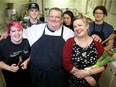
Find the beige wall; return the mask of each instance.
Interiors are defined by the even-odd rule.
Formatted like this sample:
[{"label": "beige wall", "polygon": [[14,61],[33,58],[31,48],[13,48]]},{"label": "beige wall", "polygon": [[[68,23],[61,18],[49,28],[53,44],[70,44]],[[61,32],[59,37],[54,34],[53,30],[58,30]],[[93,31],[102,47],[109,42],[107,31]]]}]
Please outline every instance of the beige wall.
[{"label": "beige wall", "polygon": [[9,8],[9,4],[7,3],[13,3],[13,8],[16,9],[16,14],[20,16],[20,15],[24,15],[25,13],[25,4],[26,4],[30,1],[28,0],[1,0],[0,7],[0,34],[4,32],[6,29],[6,24],[8,23],[13,19],[7,15],[8,13],[7,8]]},{"label": "beige wall", "polygon": [[[93,14],[92,15],[93,10],[95,7],[95,6],[103,4],[101,5],[105,5],[108,10],[109,11],[108,16],[107,16],[105,21],[112,25],[116,30],[116,14],[114,12],[116,12],[115,6],[116,2],[116,0],[104,0],[102,1],[104,2],[100,2],[103,0],[61,0],[62,1],[58,0],[1,0],[0,7],[0,31],[4,28],[5,24],[9,22],[10,20],[11,22],[11,18],[7,16],[6,16],[5,12],[6,13],[5,9],[8,8],[8,3],[13,3],[13,8],[15,8],[18,15],[21,16],[19,15],[24,15],[25,13],[25,3],[26,5],[29,1],[36,2],[39,4],[40,8],[40,16],[44,15],[46,20],[47,18],[47,13],[49,9],[49,8],[54,7],[58,7],[63,9],[63,11],[68,9],[73,11],[74,15],[78,14],[78,12],[82,12],[85,15],[93,19],[94,19]],[[111,11],[110,9],[110,7],[112,7]],[[114,10],[114,11],[113,13],[112,10]],[[47,9],[47,10],[44,9],[48,8]],[[112,5],[110,4],[113,3]],[[43,10],[42,8],[43,6]]]},{"label": "beige wall", "polygon": [[[108,8],[112,7],[115,11],[116,13],[116,7],[112,6],[112,5],[116,5],[116,0],[62,0],[64,1],[60,0],[62,1],[58,0],[43,0],[44,8],[44,15],[47,20],[47,16],[46,18],[47,14],[47,11],[45,11],[45,8],[57,7],[64,8],[69,8],[73,10],[73,12],[75,15],[79,12],[80,12],[89,17],[93,19],[94,19],[93,14],[92,13],[94,8],[98,5],[103,5],[107,7]],[[116,21],[116,14],[112,14],[110,10],[108,13],[108,15],[105,19],[105,21],[112,25],[116,30],[116,23],[115,25]],[[112,4],[110,7],[109,2],[111,4],[112,2]],[[36,0],[39,1],[41,0]]]}]

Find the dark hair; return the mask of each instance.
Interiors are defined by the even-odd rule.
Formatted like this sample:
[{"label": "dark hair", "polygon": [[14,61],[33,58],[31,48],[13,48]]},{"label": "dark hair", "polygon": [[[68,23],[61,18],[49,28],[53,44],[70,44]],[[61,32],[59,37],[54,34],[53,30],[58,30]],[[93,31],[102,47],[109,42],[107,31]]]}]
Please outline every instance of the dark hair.
[{"label": "dark hair", "polygon": [[105,15],[107,16],[107,11],[105,7],[103,6],[98,6],[93,10],[93,14],[95,14],[95,11],[98,9],[102,10]]},{"label": "dark hair", "polygon": [[32,9],[32,8],[40,10],[39,9],[39,5],[36,3],[30,3],[28,6],[28,10]]},{"label": "dark hair", "polygon": [[66,14],[70,16],[72,21],[74,18],[74,16],[72,12],[68,10],[64,12],[63,15]]}]

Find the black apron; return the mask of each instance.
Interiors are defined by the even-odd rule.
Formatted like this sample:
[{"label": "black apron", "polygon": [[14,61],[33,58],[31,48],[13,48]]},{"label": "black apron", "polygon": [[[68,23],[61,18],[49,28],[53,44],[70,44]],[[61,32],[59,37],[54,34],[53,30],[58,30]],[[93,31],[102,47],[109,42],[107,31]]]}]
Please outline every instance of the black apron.
[{"label": "black apron", "polygon": [[[45,35],[45,28],[43,34],[40,39],[39,39],[32,45],[32,49],[31,52],[32,52],[30,57],[31,59],[31,65],[32,87],[68,87],[67,80],[64,70],[63,65],[63,49],[65,41],[64,42],[63,35],[63,30],[64,30],[62,26],[62,31],[61,36],[55,36]],[[46,29],[46,26],[45,27]]]},{"label": "black apron", "polygon": [[[94,34],[98,35],[101,39],[103,42],[105,40],[105,36],[103,31],[104,27],[104,21],[101,28],[101,31],[95,31],[96,27],[95,29],[95,21],[94,23],[93,30],[90,35],[91,36]],[[106,46],[106,43],[104,43],[103,46]]]}]

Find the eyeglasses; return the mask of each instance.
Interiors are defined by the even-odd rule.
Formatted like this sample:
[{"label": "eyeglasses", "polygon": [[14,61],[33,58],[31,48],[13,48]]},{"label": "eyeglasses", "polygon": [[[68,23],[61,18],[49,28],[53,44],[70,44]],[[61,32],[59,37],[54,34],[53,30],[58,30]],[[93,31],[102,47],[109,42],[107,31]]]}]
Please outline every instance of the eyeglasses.
[{"label": "eyeglasses", "polygon": [[101,15],[105,13],[101,12],[95,12],[95,14],[100,14]]},{"label": "eyeglasses", "polygon": [[59,19],[62,17],[58,16],[49,16],[49,18],[51,18],[54,19],[52,18]]}]

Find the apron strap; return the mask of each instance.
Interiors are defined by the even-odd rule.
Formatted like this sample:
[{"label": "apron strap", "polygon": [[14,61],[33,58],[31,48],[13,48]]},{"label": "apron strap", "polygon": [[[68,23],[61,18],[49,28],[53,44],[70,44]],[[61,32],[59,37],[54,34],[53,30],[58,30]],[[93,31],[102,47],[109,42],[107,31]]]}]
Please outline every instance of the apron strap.
[{"label": "apron strap", "polygon": [[62,28],[61,37],[63,37],[63,33],[64,27],[63,25]]},{"label": "apron strap", "polygon": [[[101,28],[101,33],[103,31],[104,25],[104,21]],[[93,31],[95,31],[95,21],[94,23],[94,27],[93,25],[94,29]]]},{"label": "apron strap", "polygon": [[[62,26],[61,37],[63,37],[64,26]],[[47,27],[47,23],[44,28],[43,35],[45,35],[45,28]]]}]

